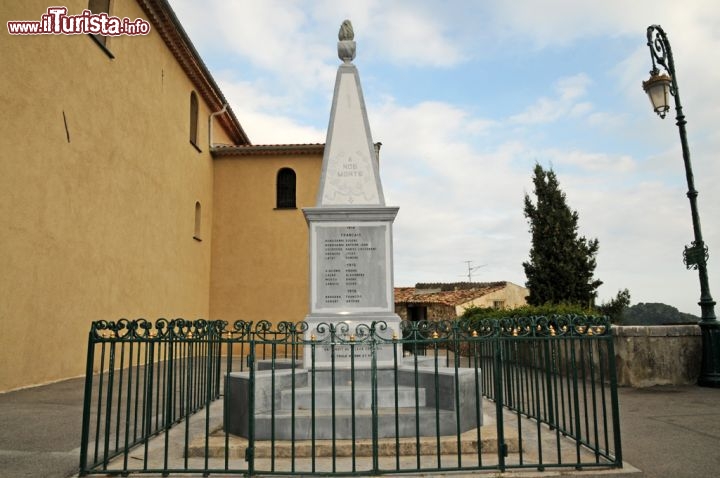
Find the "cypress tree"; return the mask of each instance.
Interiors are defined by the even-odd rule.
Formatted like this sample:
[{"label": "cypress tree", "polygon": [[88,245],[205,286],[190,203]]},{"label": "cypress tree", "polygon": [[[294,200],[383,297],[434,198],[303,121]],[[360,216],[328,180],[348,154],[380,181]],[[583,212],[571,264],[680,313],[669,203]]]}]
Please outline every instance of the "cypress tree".
[{"label": "cypress tree", "polygon": [[597,239],[588,240],[578,236],[578,213],[567,206],[565,194],[560,190],[558,181],[552,169],[545,171],[538,163],[534,170],[534,193],[536,197],[536,204],[526,193],[524,203],[524,215],[528,219],[532,242],[529,261],[523,264],[527,280],[526,286],[529,290],[528,303],[532,305],[540,305],[548,303],[572,303],[587,306],[594,305],[597,289],[603,282],[593,278],[599,244]]}]

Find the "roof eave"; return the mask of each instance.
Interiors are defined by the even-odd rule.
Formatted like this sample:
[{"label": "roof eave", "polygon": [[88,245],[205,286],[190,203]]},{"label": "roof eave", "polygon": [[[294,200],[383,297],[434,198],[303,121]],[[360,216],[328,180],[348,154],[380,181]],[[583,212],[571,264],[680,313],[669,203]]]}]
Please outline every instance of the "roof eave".
[{"label": "roof eave", "polygon": [[214,158],[223,157],[263,156],[298,155],[318,155],[322,156],[325,147],[325,143],[314,143],[310,144],[287,144],[230,146],[216,145],[211,148],[211,153]]}]

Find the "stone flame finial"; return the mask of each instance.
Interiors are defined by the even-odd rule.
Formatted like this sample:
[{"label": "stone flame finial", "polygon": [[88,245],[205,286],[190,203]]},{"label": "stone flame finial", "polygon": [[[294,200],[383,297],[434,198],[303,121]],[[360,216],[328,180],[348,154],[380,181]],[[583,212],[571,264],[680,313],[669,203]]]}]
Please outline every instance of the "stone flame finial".
[{"label": "stone flame finial", "polygon": [[354,40],[354,32],[351,21],[346,19],[341,25],[339,32],[338,39],[341,41]]},{"label": "stone flame finial", "polygon": [[338,36],[338,55],[341,60],[346,63],[350,63],[355,58],[356,50],[356,44],[354,40],[354,31],[350,20],[344,20],[340,28]]}]

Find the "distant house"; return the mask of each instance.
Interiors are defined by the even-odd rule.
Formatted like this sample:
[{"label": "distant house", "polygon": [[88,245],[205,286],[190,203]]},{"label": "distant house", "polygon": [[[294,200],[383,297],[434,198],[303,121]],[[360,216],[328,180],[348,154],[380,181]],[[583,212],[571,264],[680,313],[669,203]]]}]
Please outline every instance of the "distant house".
[{"label": "distant house", "polygon": [[395,311],[401,318],[414,321],[423,320],[437,320],[454,318],[459,316],[470,306],[501,308],[515,308],[526,304],[526,298],[529,292],[526,288],[510,282],[501,282],[477,283],[471,282],[449,283],[419,283],[414,287],[398,287],[394,289]]}]

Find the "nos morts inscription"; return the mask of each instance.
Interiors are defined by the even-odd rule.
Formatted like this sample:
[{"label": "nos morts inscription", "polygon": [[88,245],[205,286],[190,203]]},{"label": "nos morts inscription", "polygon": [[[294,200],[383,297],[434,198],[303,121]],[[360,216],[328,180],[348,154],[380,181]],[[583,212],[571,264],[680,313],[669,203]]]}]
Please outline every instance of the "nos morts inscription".
[{"label": "nos morts inscription", "polygon": [[315,310],[349,310],[354,309],[369,310],[388,309],[387,287],[388,279],[386,271],[388,228],[386,224],[367,225],[316,225],[316,279]]}]

